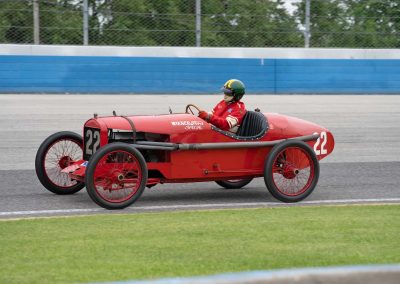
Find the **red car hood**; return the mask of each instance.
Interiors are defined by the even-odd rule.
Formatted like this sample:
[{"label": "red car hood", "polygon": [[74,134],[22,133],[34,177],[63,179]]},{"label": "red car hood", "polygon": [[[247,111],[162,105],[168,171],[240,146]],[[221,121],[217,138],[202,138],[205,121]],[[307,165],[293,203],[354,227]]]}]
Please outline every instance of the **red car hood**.
[{"label": "red car hood", "polygon": [[168,134],[186,132],[192,130],[206,130],[211,128],[211,126],[203,120],[194,115],[186,114],[167,114],[165,115],[132,116],[127,116],[126,118],[119,116],[101,117],[87,121],[85,125],[89,127],[99,127],[102,125],[109,129],[128,130],[132,129],[128,119],[132,120],[137,132],[146,132],[164,134]]}]

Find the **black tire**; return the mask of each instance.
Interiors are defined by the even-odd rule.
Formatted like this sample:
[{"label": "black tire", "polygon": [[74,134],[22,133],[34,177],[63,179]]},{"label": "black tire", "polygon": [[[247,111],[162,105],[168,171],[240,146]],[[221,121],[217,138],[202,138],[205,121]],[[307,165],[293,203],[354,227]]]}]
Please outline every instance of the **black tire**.
[{"label": "black tire", "polygon": [[[76,144],[82,149],[83,147],[83,140],[81,136],[73,132],[66,131],[62,131],[54,134],[45,139],[38,149],[35,160],[35,168],[37,176],[42,185],[48,190],[56,194],[63,195],[73,194],[81,190],[85,185],[83,182],[75,181],[70,181],[68,174],[61,173],[61,168],[59,164],[57,169],[57,167],[52,168],[53,173],[58,176],[54,177],[54,175],[49,176],[45,166],[46,161],[46,157],[49,151],[57,151],[53,147],[57,142],[64,143],[68,143],[69,140],[73,145]],[[61,186],[60,184],[56,184],[56,181],[60,183],[60,179],[66,182],[71,182],[70,186]],[[76,156],[80,155],[79,159],[82,159],[82,153],[76,153],[76,148],[74,153],[68,153],[72,156]]]},{"label": "black tire", "polygon": [[[147,165],[143,156],[137,149],[128,144],[120,142],[116,142],[107,145],[99,149],[91,158],[87,166],[85,178],[85,182],[87,191],[90,197],[95,203],[104,208],[112,210],[115,209],[122,209],[132,204],[140,197],[144,190],[146,186],[148,176]],[[112,152],[118,152],[122,152],[121,151],[129,154],[136,159],[137,163],[140,168],[141,174],[141,178],[139,186],[136,190],[132,196],[128,196],[129,199],[120,202],[107,200],[97,189],[95,184],[95,180],[96,168],[98,167],[98,163],[104,158],[107,160],[108,155],[112,155]],[[102,191],[107,192],[107,189]],[[109,190],[111,196],[111,189],[110,191]]]},{"label": "black tire", "polygon": [[[309,145],[302,141],[288,140],[275,145],[270,152],[265,162],[264,175],[265,183],[270,193],[277,199],[284,202],[297,202],[303,200],[312,193],[316,186],[319,178],[319,162],[314,152]],[[306,175],[306,174],[309,169],[309,174],[304,186],[298,184],[292,183],[295,186],[301,187],[298,193],[288,194],[282,191],[282,189],[278,187],[274,179],[274,177],[278,178],[289,183],[291,179],[298,178],[300,182],[300,174]],[[280,173],[282,167],[282,173],[284,165],[292,166],[293,170],[295,162],[287,162],[287,157],[284,155],[289,155],[289,152],[285,152],[283,151],[292,151],[291,154],[296,153],[302,157],[307,158],[306,162],[310,166],[303,169],[288,171],[288,173],[293,176],[285,177],[285,175]],[[306,160],[301,160],[296,163],[304,162]],[[281,162],[277,160],[281,158]],[[304,177],[301,181],[305,181]],[[275,170],[275,177],[273,170]]]},{"label": "black tire", "polygon": [[250,179],[232,180],[227,180],[215,181],[217,184],[226,189],[238,189],[243,187],[250,183],[253,179],[254,178],[248,178]]}]

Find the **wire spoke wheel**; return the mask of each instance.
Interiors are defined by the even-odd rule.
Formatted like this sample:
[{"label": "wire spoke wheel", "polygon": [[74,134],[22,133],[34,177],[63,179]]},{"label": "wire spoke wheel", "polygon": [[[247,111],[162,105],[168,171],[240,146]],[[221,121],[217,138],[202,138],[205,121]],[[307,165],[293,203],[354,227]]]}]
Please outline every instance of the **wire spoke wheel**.
[{"label": "wire spoke wheel", "polygon": [[291,147],[285,149],[278,154],[274,162],[273,173],[273,181],[277,189],[283,194],[290,196],[296,196],[302,194],[308,188],[312,181],[315,173],[313,164],[310,156],[304,149],[296,147]]},{"label": "wire spoke wheel", "polygon": [[82,137],[76,133],[70,132],[58,132],[47,138],[41,145],[38,150],[35,161],[35,167],[37,175],[40,181],[48,190],[57,194],[72,194],[78,191],[84,187],[84,183],[71,179],[68,173],[63,173],[62,170],[71,165],[82,158],[83,150],[82,151],[83,144]]},{"label": "wire spoke wheel", "polygon": [[138,191],[142,177],[142,173],[140,167],[138,167],[138,161],[134,155],[124,151],[113,151],[102,157],[98,163],[94,173],[94,183],[96,191],[105,201],[119,203],[127,200],[133,196]]},{"label": "wire spoke wheel", "polygon": [[57,186],[62,187],[68,188],[78,183],[76,180],[71,180],[67,173],[60,172],[65,168],[69,166],[82,157],[82,147],[79,142],[71,139],[65,139],[56,141],[49,147],[44,159],[44,169],[47,176],[51,182]]},{"label": "wire spoke wheel", "polygon": [[285,202],[296,202],[304,199],[313,191],[317,183],[319,176],[319,164],[315,154],[311,148],[306,143],[299,141],[285,141],[275,146],[271,151],[266,161],[264,176],[265,182],[269,190],[274,197]]},{"label": "wire spoke wheel", "polygon": [[147,167],[143,157],[139,151],[129,145],[122,143],[113,143],[103,147],[93,155],[87,167],[86,180],[86,184],[89,195],[98,205],[108,209],[121,209],[131,204],[139,198],[145,187],[147,180]]}]

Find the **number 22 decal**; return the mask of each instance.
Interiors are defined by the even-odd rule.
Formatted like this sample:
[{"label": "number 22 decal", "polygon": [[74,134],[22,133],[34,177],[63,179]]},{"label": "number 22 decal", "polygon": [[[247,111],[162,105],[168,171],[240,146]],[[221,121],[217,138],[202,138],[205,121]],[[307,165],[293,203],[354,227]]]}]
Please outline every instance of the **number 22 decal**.
[{"label": "number 22 decal", "polygon": [[[327,133],[325,132],[321,132],[320,136],[317,140],[314,146],[314,150],[317,156],[318,155],[322,155],[327,154],[327,149],[325,148],[327,141]],[[320,145],[320,149],[318,149],[319,147]]]},{"label": "number 22 decal", "polygon": [[99,131],[88,129],[85,135],[88,139],[86,143],[86,149],[85,147],[86,154],[91,155],[95,153],[98,148],[100,144],[100,135]]}]

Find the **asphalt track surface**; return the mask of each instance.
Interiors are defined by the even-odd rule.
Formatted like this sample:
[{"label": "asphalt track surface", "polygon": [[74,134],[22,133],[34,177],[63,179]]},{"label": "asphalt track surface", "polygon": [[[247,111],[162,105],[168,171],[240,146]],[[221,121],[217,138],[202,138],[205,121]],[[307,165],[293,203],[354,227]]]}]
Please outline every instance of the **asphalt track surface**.
[{"label": "asphalt track surface", "polygon": [[[223,189],[213,182],[202,183],[158,185],[145,191],[141,198],[132,206],[116,213],[131,213],[161,211],[226,208],[288,206],[342,204],[400,203],[400,96],[322,95],[259,95],[246,96],[244,100],[248,109],[260,108],[264,112],[275,112],[305,119],[324,126],[331,130],[335,136],[336,144],[334,152],[320,163],[321,171],[317,188],[305,201],[292,205],[285,204],[277,201],[268,193],[262,178],[256,179],[243,189],[235,190]],[[170,105],[174,112],[183,112],[186,104],[193,103],[205,109],[211,109],[222,97],[217,95],[0,95],[0,219],[46,216],[91,214],[111,214],[116,212],[104,210],[92,202],[84,189],[76,194],[68,196],[59,196],[46,191],[37,179],[34,170],[34,158],[38,147],[45,138],[57,131],[68,130],[81,133],[83,124],[95,112],[101,115],[110,115],[114,109],[119,114],[166,114]]]}]

